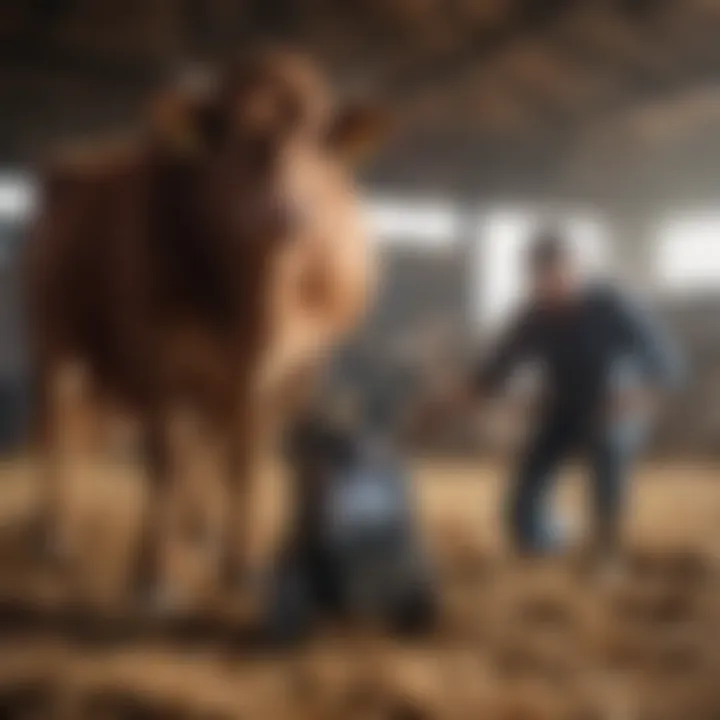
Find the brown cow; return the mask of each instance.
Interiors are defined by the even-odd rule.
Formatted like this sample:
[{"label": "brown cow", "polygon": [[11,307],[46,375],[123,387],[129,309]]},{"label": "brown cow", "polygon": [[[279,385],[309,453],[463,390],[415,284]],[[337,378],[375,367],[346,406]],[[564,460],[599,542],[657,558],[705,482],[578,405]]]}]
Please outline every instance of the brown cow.
[{"label": "brown cow", "polygon": [[267,435],[268,410],[287,397],[289,384],[314,367],[332,344],[355,324],[367,304],[372,278],[371,256],[345,159],[379,127],[368,111],[335,112],[321,80],[308,61],[289,52],[259,52],[231,65],[205,86],[171,88],[155,101],[150,130],[130,148],[116,153],[94,151],[57,160],[46,171],[42,206],[31,254],[31,291],[40,376],[41,449],[45,457],[44,518],[61,549],[68,534],[63,509],[64,489],[81,434],[72,425],[69,412],[86,397],[101,398],[138,419],[147,452],[151,491],[143,526],[139,568],[143,579],[163,580],[170,491],[180,471],[176,445],[182,445],[183,427],[194,422],[224,451],[223,461],[230,491],[225,522],[224,566],[232,577],[244,567],[247,495],[260,440]]}]

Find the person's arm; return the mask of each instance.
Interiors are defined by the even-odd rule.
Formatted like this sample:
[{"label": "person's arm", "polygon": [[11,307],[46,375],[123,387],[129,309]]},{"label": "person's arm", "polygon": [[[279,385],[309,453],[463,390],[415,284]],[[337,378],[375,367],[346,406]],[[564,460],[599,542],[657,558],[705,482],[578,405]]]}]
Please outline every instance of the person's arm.
[{"label": "person's arm", "polygon": [[471,387],[474,394],[480,396],[494,393],[505,381],[519,364],[530,357],[534,351],[536,332],[536,326],[534,314],[529,310],[524,310],[514,320],[490,355],[477,365],[471,376]]},{"label": "person's arm", "polygon": [[639,363],[643,381],[642,385],[627,389],[616,395],[611,405],[611,413],[616,419],[629,416],[654,416],[667,395],[678,388],[682,383],[686,372],[682,354],[668,331],[649,311],[636,301],[618,294],[615,298],[614,307],[626,348]]},{"label": "person's arm", "polygon": [[679,347],[666,327],[646,308],[637,301],[617,293],[615,304],[616,310],[626,345],[638,362],[649,389],[655,392],[666,393],[677,389],[683,382],[686,372],[684,359]]},{"label": "person's arm", "polygon": [[514,321],[492,353],[483,361],[471,368],[469,372],[453,374],[447,377],[433,388],[426,389],[425,397],[420,399],[407,416],[407,435],[411,436],[426,433],[429,429],[439,427],[454,415],[463,415],[478,405],[482,398],[494,392],[509,375],[516,365],[533,354],[536,334],[534,318],[530,311],[525,310]]}]

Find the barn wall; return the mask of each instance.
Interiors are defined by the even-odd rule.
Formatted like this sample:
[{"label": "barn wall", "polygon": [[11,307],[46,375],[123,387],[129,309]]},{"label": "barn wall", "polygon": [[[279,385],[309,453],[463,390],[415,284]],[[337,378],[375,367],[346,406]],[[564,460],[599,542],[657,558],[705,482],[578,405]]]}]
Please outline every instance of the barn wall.
[{"label": "barn wall", "polygon": [[[438,373],[452,373],[484,345],[471,328],[469,300],[472,296],[468,245],[460,243],[449,248],[419,250],[410,244],[397,243],[383,248],[382,284],[373,311],[352,342],[338,354],[328,386],[335,395],[346,392],[361,399],[361,404],[386,418],[396,418]],[[660,452],[685,453],[720,453],[720,325],[717,321],[720,298],[700,298],[687,301],[662,301],[657,309],[684,346],[692,372],[686,390],[675,400],[657,433],[654,447]],[[0,392],[3,406],[0,421],[0,447],[14,441],[27,420],[29,397],[26,382],[28,367],[21,299],[20,253],[25,231],[20,225],[0,222]],[[469,449],[472,433],[445,439],[448,446]],[[629,241],[615,248],[623,255],[629,247]],[[647,272],[647,262],[638,262],[638,268]]]},{"label": "barn wall", "polygon": [[716,455],[720,454],[720,325],[717,320],[720,309],[720,301],[716,298],[699,298],[682,302],[664,303],[661,309],[662,314],[672,328],[685,350],[689,368],[689,381],[686,388],[673,403],[659,429],[656,441],[658,448],[671,453],[694,452],[706,452]]}]

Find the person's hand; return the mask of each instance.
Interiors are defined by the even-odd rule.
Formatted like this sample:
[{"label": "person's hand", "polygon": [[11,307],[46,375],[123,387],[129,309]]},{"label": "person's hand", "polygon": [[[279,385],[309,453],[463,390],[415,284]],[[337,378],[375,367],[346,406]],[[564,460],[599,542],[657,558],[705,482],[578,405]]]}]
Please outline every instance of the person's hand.
[{"label": "person's hand", "polygon": [[477,393],[473,392],[469,383],[464,379],[447,381],[432,388],[425,397],[421,399],[409,415],[407,426],[408,433],[412,436],[417,437],[433,433],[459,415],[463,415],[471,409],[478,401]]}]

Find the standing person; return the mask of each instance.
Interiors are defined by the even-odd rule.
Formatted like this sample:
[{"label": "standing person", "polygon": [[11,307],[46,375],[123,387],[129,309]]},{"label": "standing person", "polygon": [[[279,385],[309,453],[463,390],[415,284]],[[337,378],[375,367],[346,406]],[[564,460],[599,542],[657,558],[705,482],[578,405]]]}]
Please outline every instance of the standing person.
[{"label": "standing person", "polygon": [[[546,504],[560,464],[577,453],[591,470],[595,549],[604,555],[617,549],[628,474],[660,397],[678,384],[681,377],[680,355],[663,328],[648,314],[614,286],[587,283],[579,272],[574,252],[559,232],[544,230],[533,239],[526,260],[531,290],[529,298],[496,348],[473,372],[469,388],[464,387],[458,397],[475,399],[495,392],[516,366],[525,361],[538,361],[545,381],[540,409],[515,473],[507,508],[511,537],[520,552],[543,553],[556,549],[560,539]],[[628,383],[627,368],[635,369],[635,382]]]}]

